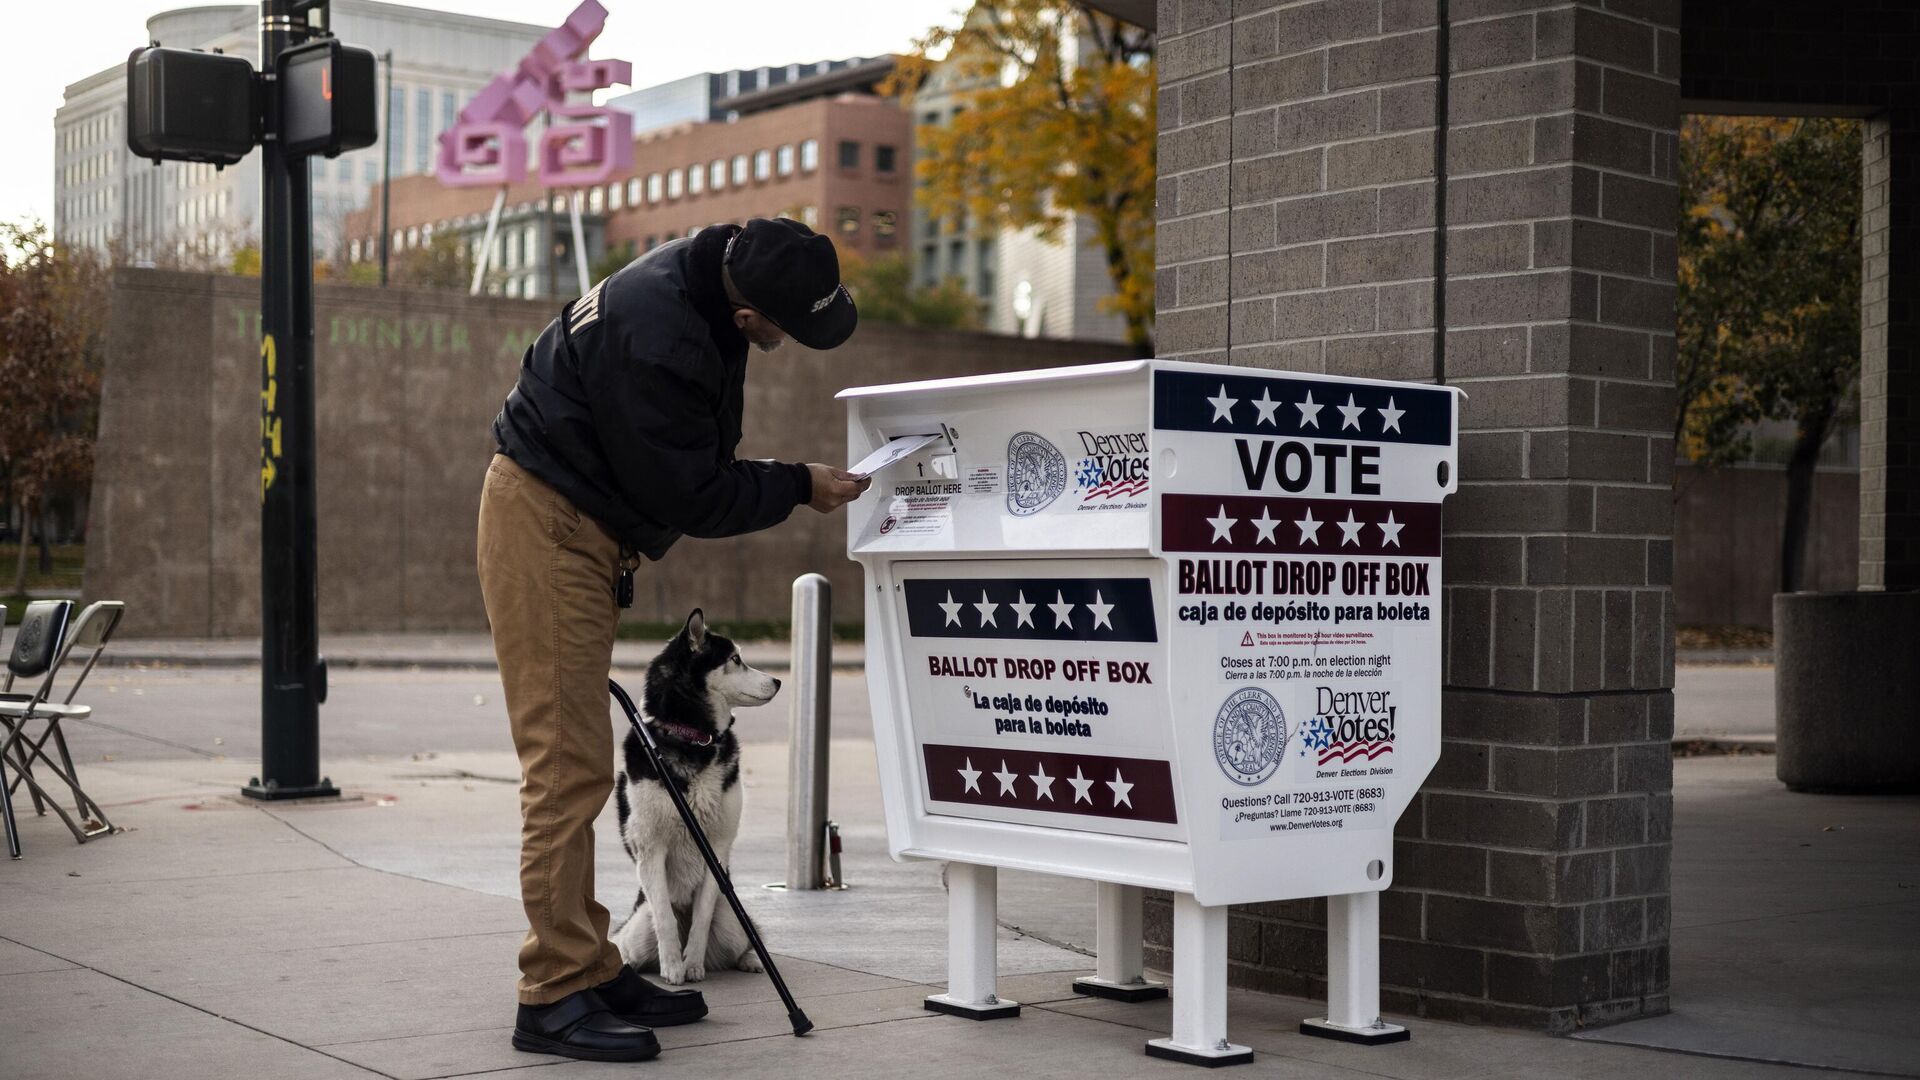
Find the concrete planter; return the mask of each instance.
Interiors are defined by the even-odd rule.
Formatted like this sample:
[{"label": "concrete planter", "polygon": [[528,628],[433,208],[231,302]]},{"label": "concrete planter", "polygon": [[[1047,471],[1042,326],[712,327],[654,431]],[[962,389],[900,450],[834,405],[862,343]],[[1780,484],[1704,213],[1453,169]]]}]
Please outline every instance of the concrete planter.
[{"label": "concrete planter", "polygon": [[1866,793],[1920,790],[1920,592],[1776,593],[1773,603],[1777,730],[1777,776],[1793,791]]}]

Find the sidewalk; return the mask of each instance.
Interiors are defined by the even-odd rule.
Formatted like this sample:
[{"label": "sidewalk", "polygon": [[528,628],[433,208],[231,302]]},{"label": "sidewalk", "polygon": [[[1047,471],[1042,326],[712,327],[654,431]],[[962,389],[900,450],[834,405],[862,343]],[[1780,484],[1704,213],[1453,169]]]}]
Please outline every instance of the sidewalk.
[{"label": "sidewalk", "polygon": [[[634,1067],[566,1063],[513,1051],[507,1043],[515,949],[524,927],[516,895],[516,770],[511,754],[494,750],[332,760],[329,769],[351,798],[331,804],[258,806],[233,795],[253,763],[202,759],[96,760],[81,742],[86,780],[127,832],[76,847],[54,819],[24,817],[26,860],[0,866],[0,1039],[8,1078],[394,1077],[409,1080],[488,1073],[535,1078],[632,1075]],[[1652,1078],[1812,1077],[1805,1069],[1697,1054],[1783,1057],[1902,1074],[1920,1057],[1920,1039],[1883,1021],[1920,1008],[1912,934],[1920,899],[1892,891],[1893,879],[1915,875],[1914,800],[1800,800],[1778,790],[1765,758],[1679,763],[1676,851],[1690,862],[1676,872],[1674,1016],[1595,1032],[1590,1042],[1396,1016],[1415,1032],[1408,1044],[1368,1049],[1303,1038],[1294,1029],[1318,1002],[1233,993],[1229,1031],[1259,1054],[1240,1076],[1645,1080]],[[733,876],[818,1032],[797,1042],[765,977],[720,972],[703,984],[715,1011],[705,1023],[663,1031],[658,1076],[962,1077],[1195,1076],[1188,1067],[1143,1058],[1140,1045],[1169,1027],[1169,1004],[1122,1005],[1072,996],[1070,978],[1090,970],[1091,886],[1039,875],[1002,875],[1001,993],[1028,1006],[1023,1018],[984,1025],[926,1013],[919,1004],[944,978],[944,903],[937,865],[886,858],[870,742],[849,738],[832,744],[832,815],[842,824],[851,891],[793,895],[759,888],[784,874],[785,745],[749,743],[742,773],[750,802]],[[600,835],[599,896],[619,918],[631,907],[631,870],[611,836],[611,808]],[[1766,835],[1738,835],[1757,820]],[[1783,865],[1790,888],[1769,877]]]},{"label": "sidewalk", "polygon": [[[331,669],[416,670],[498,669],[491,639],[486,633],[358,633],[321,635],[320,650]],[[262,647],[259,638],[195,639],[121,639],[116,639],[101,659],[101,666],[259,667]],[[791,657],[789,642],[739,642],[743,658],[751,665],[775,672],[789,670]],[[625,640],[614,643],[614,664],[617,669],[641,669],[661,649],[664,642]],[[833,645],[833,663],[837,669],[856,670],[864,667],[864,644],[838,641]]]}]

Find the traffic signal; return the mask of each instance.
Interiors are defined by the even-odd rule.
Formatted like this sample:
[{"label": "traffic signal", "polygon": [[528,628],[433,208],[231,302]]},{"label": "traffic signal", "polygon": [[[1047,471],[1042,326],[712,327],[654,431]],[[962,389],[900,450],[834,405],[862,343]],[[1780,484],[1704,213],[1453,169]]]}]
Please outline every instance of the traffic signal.
[{"label": "traffic signal", "polygon": [[152,46],[134,50],[127,63],[128,97],[127,145],[133,154],[156,161],[177,160],[232,165],[241,160],[256,145],[257,96],[252,64],[242,57]]},{"label": "traffic signal", "polygon": [[331,158],[342,152],[371,146],[377,139],[375,56],[368,50],[344,46],[330,38],[283,51],[276,60],[282,114],[278,126],[284,152],[290,155],[319,154]]}]

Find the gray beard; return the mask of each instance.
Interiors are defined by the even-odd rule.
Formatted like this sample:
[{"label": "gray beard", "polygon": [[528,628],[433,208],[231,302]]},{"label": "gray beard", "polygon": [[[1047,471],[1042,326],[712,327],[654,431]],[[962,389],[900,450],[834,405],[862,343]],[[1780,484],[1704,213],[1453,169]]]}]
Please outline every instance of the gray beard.
[{"label": "gray beard", "polygon": [[785,344],[784,339],[769,343],[756,341],[752,343],[755,348],[762,353],[772,353]]}]

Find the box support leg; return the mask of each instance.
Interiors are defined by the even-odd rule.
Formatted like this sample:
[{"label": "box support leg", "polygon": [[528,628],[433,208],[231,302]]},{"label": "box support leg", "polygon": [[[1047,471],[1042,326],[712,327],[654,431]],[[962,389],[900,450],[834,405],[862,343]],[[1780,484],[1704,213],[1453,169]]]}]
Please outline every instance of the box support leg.
[{"label": "box support leg", "polygon": [[995,867],[953,862],[947,868],[949,906],[948,993],[926,997],[924,1006],[929,1010],[980,1020],[1014,1017],[1020,1013],[1019,1003],[998,998],[995,992],[997,951],[997,871]]},{"label": "box support leg", "polygon": [[1379,894],[1372,891],[1328,897],[1328,1012],[1326,1017],[1303,1020],[1299,1028],[1302,1034],[1367,1045],[1405,1041],[1411,1037],[1406,1028],[1381,1021],[1379,1006]]},{"label": "box support leg", "polygon": [[1251,1062],[1254,1056],[1248,1047],[1230,1043],[1226,1038],[1227,938],[1228,908],[1202,906],[1188,894],[1176,894],[1174,910],[1174,958],[1173,1029],[1171,1038],[1150,1040],[1144,1050],[1150,1056],[1210,1067]]},{"label": "box support leg", "polygon": [[1072,988],[1079,994],[1130,1002],[1152,1000],[1166,997],[1166,985],[1144,979],[1143,948],[1143,891],[1137,887],[1096,882],[1096,972],[1094,976],[1076,978]]}]

